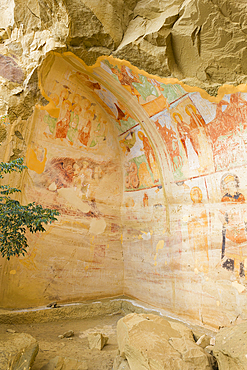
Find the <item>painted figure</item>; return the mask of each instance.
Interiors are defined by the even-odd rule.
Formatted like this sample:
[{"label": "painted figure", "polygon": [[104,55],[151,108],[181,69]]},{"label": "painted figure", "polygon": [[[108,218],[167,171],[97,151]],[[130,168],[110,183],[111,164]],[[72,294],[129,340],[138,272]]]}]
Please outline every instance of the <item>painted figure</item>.
[{"label": "painted figure", "polygon": [[129,91],[132,95],[137,97],[138,101],[139,100],[140,94],[132,84],[134,82],[139,82],[139,80],[134,74],[129,72],[129,69],[122,65],[121,68],[121,72],[117,67],[115,68],[111,68],[112,72],[117,76],[119,81],[121,85]]},{"label": "painted figure", "polygon": [[189,104],[185,107],[185,111],[190,118],[190,129],[192,130],[197,129],[200,127],[202,127],[202,129],[205,125],[205,123],[203,119],[200,114],[197,113],[195,106],[191,105],[193,104]]},{"label": "painted figure", "polygon": [[128,154],[135,144],[136,142],[136,136],[135,131],[130,131],[123,139],[119,141],[120,145],[123,150],[124,153]]},{"label": "painted figure", "polygon": [[149,82],[147,77],[142,75],[140,75],[138,76],[140,83],[134,82],[132,84],[140,94],[143,100],[143,102],[146,102],[158,97],[159,97],[160,94],[158,92],[155,86],[154,86]]},{"label": "painted figure", "polygon": [[243,194],[239,192],[239,178],[234,174],[225,174],[221,180],[221,186],[223,194],[224,194],[221,200],[222,204],[220,216],[223,225],[222,234],[222,267],[235,272],[237,277],[241,277],[245,276],[244,263],[247,256],[247,235],[246,231],[247,223],[245,205],[245,198]]},{"label": "painted figure", "polygon": [[82,127],[81,128],[78,132],[78,139],[80,143],[87,147],[89,140],[91,132],[93,116],[93,113],[89,111],[85,115],[86,124]]},{"label": "painted figure", "polygon": [[143,198],[143,205],[144,207],[148,207],[148,199],[149,199],[147,194],[145,191]]},{"label": "painted figure", "polygon": [[55,183],[57,189],[70,187],[73,183],[74,174],[74,170],[75,160],[71,158],[63,157],[58,157],[60,158],[54,157],[50,162],[47,167],[47,168],[44,173],[44,176],[46,180],[45,182],[48,184]]},{"label": "painted figure", "polygon": [[199,160],[198,155],[199,157],[199,143],[196,136],[195,137],[195,132],[193,132],[193,136],[189,124],[183,120],[182,116],[178,113],[174,113],[173,116],[174,119],[177,124],[177,128],[180,138],[182,144],[186,154],[189,164],[190,169],[196,169],[200,167]]},{"label": "painted figure", "polygon": [[93,131],[93,136],[92,140],[90,144],[90,148],[95,148],[101,143],[106,142],[107,130],[107,121],[102,114],[95,111],[95,115],[97,116],[95,123],[96,125]]},{"label": "painted figure", "polygon": [[190,118],[190,135],[192,138],[195,147],[197,151],[200,164],[201,170],[213,170],[214,168],[213,162],[212,147],[211,141],[207,134],[207,130],[205,122],[201,115],[197,111],[195,105],[189,104],[185,107],[185,111]]},{"label": "painted figure", "polygon": [[138,176],[139,178],[139,186],[142,187],[146,188],[151,187],[155,184],[154,183],[152,179],[151,175],[148,169],[146,161],[143,161],[139,166]]},{"label": "painted figure", "polygon": [[71,121],[69,125],[69,130],[68,128],[67,136],[70,142],[73,144],[77,136],[78,132],[78,128],[80,120],[80,115],[82,110],[80,106],[81,105],[74,105],[73,107],[73,111],[71,117]]},{"label": "painted figure", "polygon": [[56,122],[55,138],[65,139],[66,138],[70,123],[71,116],[71,112],[72,106],[70,101],[68,100],[64,100],[62,104],[62,107],[60,112],[60,116],[57,123]]},{"label": "painted figure", "polygon": [[101,179],[103,175],[103,172],[100,166],[98,165],[99,166],[95,166],[94,171],[90,184],[90,188],[89,197],[91,200],[91,201],[95,201],[96,197],[96,193]]},{"label": "painted figure", "polygon": [[190,196],[193,203],[190,214],[188,222],[188,230],[190,241],[190,245],[192,246],[194,255],[195,267],[199,271],[204,272],[208,272],[208,263],[209,259],[208,252],[208,219],[205,207],[202,202],[202,190],[198,187],[193,187],[190,192]]},{"label": "painted figure", "polygon": [[168,127],[167,126],[166,124],[162,127],[158,120],[157,121],[156,119],[155,124],[163,140],[171,159],[173,170],[176,171],[182,168],[183,164],[183,160],[180,151],[178,139],[177,135],[175,131],[172,126]]},{"label": "painted figure", "polygon": [[137,163],[131,162],[126,166],[127,174],[125,180],[125,185],[127,189],[136,188],[138,188],[139,184],[138,172],[138,168],[136,164]]},{"label": "painted figure", "polygon": [[220,136],[224,136],[228,135],[232,136],[239,129],[242,124],[244,128],[247,126],[247,102],[241,97],[240,93],[234,93],[236,94],[231,94],[229,103],[227,100],[222,100],[217,104],[216,113],[215,119],[211,121],[208,125],[208,129],[212,142],[215,143]]},{"label": "painted figure", "polygon": [[138,134],[138,136],[143,143],[143,150],[145,154],[149,167],[153,174],[154,180],[155,183],[159,181],[159,172],[155,157],[154,151],[148,139],[143,133],[144,132],[139,131]]}]

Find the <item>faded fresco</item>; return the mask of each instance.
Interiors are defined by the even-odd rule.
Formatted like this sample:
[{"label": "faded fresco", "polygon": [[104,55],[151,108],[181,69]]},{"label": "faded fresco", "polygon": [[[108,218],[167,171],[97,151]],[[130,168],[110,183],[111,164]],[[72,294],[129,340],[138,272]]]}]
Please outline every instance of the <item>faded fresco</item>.
[{"label": "faded fresco", "polygon": [[[29,253],[29,260],[19,259],[16,263],[23,276],[28,278],[30,267],[40,274],[42,282],[37,294],[39,301],[62,298],[75,299],[114,295],[125,293],[168,310],[193,318],[201,323],[213,325],[219,320],[224,325],[234,320],[238,309],[242,318],[247,318],[247,199],[247,93],[235,89],[225,90],[221,98],[208,98],[198,89],[189,88],[177,81],[150,76],[127,63],[113,58],[101,58],[93,67],[88,67],[69,52],[63,56],[55,54],[45,62],[39,73],[40,89],[48,104],[35,107],[32,117],[27,121],[17,121],[11,126],[6,115],[0,119],[1,150],[7,159],[25,154],[28,170],[23,179],[24,201],[37,201],[48,207],[57,208],[61,214],[58,224],[51,228],[45,238],[30,236],[33,246]],[[48,257],[46,263],[42,253]],[[20,281],[16,281],[16,291]]]},{"label": "faded fresco", "polygon": [[[155,79],[138,74],[126,66],[115,66],[108,61],[104,61],[100,65],[119,82],[124,88],[130,92],[144,109],[154,123],[165,145],[170,168],[173,173],[174,181],[185,180],[196,176],[200,176],[246,164],[247,159],[245,145],[247,110],[247,94],[241,92],[226,95],[219,103],[212,103],[202,98],[199,92],[187,93],[180,84],[164,84]],[[230,153],[224,154],[230,149]]]},{"label": "faded fresco", "polygon": [[[156,282],[157,301],[173,309],[184,310],[193,316],[196,308],[206,321],[211,313],[203,308],[206,300],[217,307],[221,306],[221,297],[216,294],[214,298],[205,290],[202,294],[203,284],[199,283],[200,276],[205,276],[207,281],[221,276],[233,282],[233,287],[244,295],[247,287],[247,244],[246,189],[247,183],[245,174],[247,161],[246,149],[247,105],[247,94],[242,92],[227,93],[217,102],[210,101],[202,97],[199,92],[189,92],[178,83],[164,83],[157,79],[144,75],[128,65],[121,65],[117,62],[105,60],[100,63],[102,68],[129,93],[149,119],[149,125],[152,135],[151,139],[146,133],[147,121],[139,123],[128,119],[129,124],[118,127],[125,170],[124,184],[126,196],[125,223],[132,219],[132,223],[124,233],[125,242],[124,246],[126,275],[134,286],[140,279],[145,287],[139,295],[152,301],[152,294],[146,291],[152,282]],[[186,287],[184,281],[186,275],[186,280],[195,279],[195,291],[203,297],[194,307],[188,302],[184,307],[185,294],[192,294],[191,287]],[[164,211],[160,217],[163,227],[158,222],[155,228],[153,212],[159,204]],[[157,189],[156,200],[150,208],[150,189]],[[143,270],[138,263],[134,263],[132,258],[137,259],[139,254],[143,261]],[[169,298],[162,296],[162,284],[166,285],[166,292]],[[167,198],[160,197],[164,189]],[[134,294],[129,284],[127,292]],[[144,225],[138,225],[138,221],[145,221]],[[143,196],[137,194],[143,189]]]}]

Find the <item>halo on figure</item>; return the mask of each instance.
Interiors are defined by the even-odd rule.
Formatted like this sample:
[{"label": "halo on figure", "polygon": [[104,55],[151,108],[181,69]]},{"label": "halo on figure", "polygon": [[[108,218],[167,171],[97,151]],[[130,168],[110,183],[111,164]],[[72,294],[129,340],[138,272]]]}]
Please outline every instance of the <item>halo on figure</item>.
[{"label": "halo on figure", "polygon": [[183,121],[181,114],[177,112],[174,112],[173,114],[173,118],[178,124],[178,122],[175,117],[178,116],[180,119],[180,121]]},{"label": "halo on figure", "polygon": [[[197,187],[193,187],[190,192],[190,196],[192,201],[194,202],[192,203],[200,203],[203,197],[203,196],[202,192],[200,188],[196,186]],[[198,196],[198,202],[197,199],[195,198],[195,194],[199,195]]]},{"label": "halo on figure", "polygon": [[59,98],[57,94],[56,93],[52,93],[50,96],[50,98],[53,102],[55,105],[56,106],[60,105],[59,104]]},{"label": "halo on figure", "polygon": [[139,137],[142,142],[145,136],[143,132],[141,131],[138,132],[138,137]]},{"label": "halo on figure", "polygon": [[239,189],[239,182],[240,184],[239,177],[237,175],[230,173],[226,173],[228,174],[223,175],[221,179],[221,188],[222,190],[226,190],[226,186],[229,182],[234,181],[237,189],[238,187]]},{"label": "halo on figure", "polygon": [[72,103],[68,100],[64,100],[62,104],[62,108],[64,109],[66,104],[68,106],[68,110],[70,110],[71,112],[72,108]]},{"label": "halo on figure", "polygon": [[185,111],[187,114],[187,115],[191,116],[191,113],[189,112],[189,108],[191,108],[195,114],[197,113],[196,110],[195,106],[194,106],[191,104],[190,104],[185,107]]}]

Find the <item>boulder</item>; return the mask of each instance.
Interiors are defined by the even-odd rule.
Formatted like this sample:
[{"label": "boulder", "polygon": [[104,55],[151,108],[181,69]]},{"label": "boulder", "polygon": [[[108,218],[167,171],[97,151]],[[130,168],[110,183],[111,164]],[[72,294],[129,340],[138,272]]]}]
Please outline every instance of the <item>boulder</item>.
[{"label": "boulder", "polygon": [[166,369],[173,370],[208,370],[212,369],[213,358],[194,342],[192,331],[184,325],[179,323],[166,320],[158,316],[150,314],[137,314],[133,313],[126,316],[118,321],[117,328],[117,336],[120,355],[122,358],[127,360],[130,370],[162,370]]},{"label": "boulder", "polygon": [[88,368],[86,361],[81,361],[71,358],[57,356],[49,361],[48,363],[41,368],[41,370],[87,370]]},{"label": "boulder", "polygon": [[6,329],[6,332],[13,334],[17,332],[16,331],[12,329]]},{"label": "boulder", "polygon": [[62,334],[64,335],[62,335],[57,336],[61,339],[66,338],[70,338],[74,336],[74,331],[72,330],[70,330],[64,333]]},{"label": "boulder", "polygon": [[218,361],[219,370],[242,370],[247,369],[247,322],[232,327],[226,328],[221,329],[216,336],[215,345],[213,351],[214,355]]},{"label": "boulder", "polygon": [[25,370],[30,369],[34,361],[39,349],[38,342],[31,335],[23,333],[18,334],[16,333],[7,334],[0,336],[0,369],[5,370]]},{"label": "boulder", "polygon": [[89,348],[91,349],[95,349],[102,350],[103,348],[107,343],[109,338],[101,333],[90,333],[88,336]]}]

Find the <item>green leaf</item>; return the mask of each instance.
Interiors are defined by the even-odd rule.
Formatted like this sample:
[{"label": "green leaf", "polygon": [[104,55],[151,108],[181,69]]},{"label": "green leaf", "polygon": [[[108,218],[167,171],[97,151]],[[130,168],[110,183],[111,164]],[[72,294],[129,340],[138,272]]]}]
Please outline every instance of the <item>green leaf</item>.
[{"label": "green leaf", "polygon": [[[0,251],[1,255],[9,260],[11,256],[25,255],[27,252],[28,243],[25,234],[28,229],[31,233],[42,232],[46,231],[44,226],[57,220],[56,216],[59,216],[59,211],[52,209],[44,208],[40,205],[33,202],[25,206],[21,205],[19,201],[12,199],[9,195],[22,191],[20,189],[12,187],[8,185],[0,185]],[[27,168],[23,163],[23,157],[7,163],[3,162],[0,163],[0,178],[4,178],[4,174],[15,172],[21,172]]]}]

